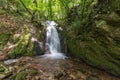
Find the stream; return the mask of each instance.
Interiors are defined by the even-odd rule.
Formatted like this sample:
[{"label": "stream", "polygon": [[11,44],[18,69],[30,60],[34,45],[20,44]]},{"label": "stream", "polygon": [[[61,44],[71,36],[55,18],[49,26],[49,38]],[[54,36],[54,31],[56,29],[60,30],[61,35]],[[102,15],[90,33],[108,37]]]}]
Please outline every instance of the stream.
[{"label": "stream", "polygon": [[[39,73],[36,76],[38,77],[33,79],[32,80],[120,80],[120,79],[105,72],[92,67],[84,63],[84,62],[74,58],[60,59],[56,59],[44,58],[40,56],[37,56],[32,58],[30,57],[22,57],[18,59],[12,60],[10,60],[8,61],[13,63],[8,64],[15,68],[16,66],[20,66],[14,74],[20,70],[27,66],[28,67],[36,70]],[[29,77],[27,78],[24,79],[26,80],[31,80]],[[7,79],[2,79],[5,80]]]},{"label": "stream", "polygon": [[39,74],[41,79],[42,80],[120,80],[120,79],[116,78],[115,77],[110,75],[103,71],[101,71],[97,69],[91,67],[87,65],[83,62],[77,59],[71,58],[65,59],[67,60],[59,59],[54,60],[42,58],[38,57],[34,58],[33,60],[29,61],[26,62],[29,63],[33,66],[36,66],[37,70],[41,73]]}]

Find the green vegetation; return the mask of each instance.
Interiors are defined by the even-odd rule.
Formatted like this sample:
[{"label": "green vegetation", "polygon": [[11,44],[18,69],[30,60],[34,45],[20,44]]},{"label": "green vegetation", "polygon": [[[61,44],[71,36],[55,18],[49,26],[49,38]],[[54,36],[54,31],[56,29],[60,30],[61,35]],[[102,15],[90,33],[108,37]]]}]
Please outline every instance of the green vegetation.
[{"label": "green vegetation", "polygon": [[11,34],[1,33],[0,34],[0,50],[4,48],[4,47],[7,43],[9,39],[10,35]]},{"label": "green vegetation", "polygon": [[32,48],[33,50],[33,45],[31,41],[31,34],[29,33],[29,29],[26,27],[25,26],[23,34],[21,35],[19,40],[16,44],[14,48],[9,52],[9,57],[12,58],[21,57],[19,56],[27,55],[31,56],[33,54],[32,50],[33,52]]},{"label": "green vegetation", "polygon": [[15,76],[11,77],[11,79],[9,80],[26,80],[27,76],[31,76],[37,74],[37,71],[35,70],[25,70],[27,71],[22,71],[16,74]]}]

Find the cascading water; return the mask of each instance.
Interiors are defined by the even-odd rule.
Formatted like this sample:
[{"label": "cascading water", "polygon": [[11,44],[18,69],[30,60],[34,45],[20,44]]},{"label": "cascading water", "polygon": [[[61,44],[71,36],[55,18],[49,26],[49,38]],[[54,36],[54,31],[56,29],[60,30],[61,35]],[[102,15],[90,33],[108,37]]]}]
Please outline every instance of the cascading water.
[{"label": "cascading water", "polygon": [[54,59],[64,59],[67,57],[65,56],[61,53],[61,51],[60,42],[58,33],[56,29],[56,25],[58,25],[53,21],[46,21],[45,24],[47,25],[46,34],[46,47],[47,51],[45,55],[43,55],[44,57]]}]

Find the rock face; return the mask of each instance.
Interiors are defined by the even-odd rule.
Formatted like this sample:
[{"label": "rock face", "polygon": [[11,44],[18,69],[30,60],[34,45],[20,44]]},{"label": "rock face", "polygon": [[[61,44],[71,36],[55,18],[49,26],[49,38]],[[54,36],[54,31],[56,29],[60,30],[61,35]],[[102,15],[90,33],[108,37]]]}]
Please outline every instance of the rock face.
[{"label": "rock face", "polygon": [[0,34],[0,50],[2,50],[7,43],[10,37],[10,34],[4,33],[5,32],[1,33]]},{"label": "rock face", "polygon": [[[38,55],[43,55],[44,53],[43,49],[40,47],[40,43],[38,41],[34,41],[33,54]],[[42,45],[41,44],[41,46],[42,46]]]},{"label": "rock face", "polygon": [[[88,34],[82,35],[77,39],[69,36],[69,39],[65,42],[67,42],[68,49],[71,54],[79,58],[80,58],[90,65],[94,66],[95,67],[99,68],[116,76],[120,76],[120,62],[119,64],[120,60],[120,36],[117,35],[120,35],[118,30],[120,29],[120,26],[112,25],[114,22],[114,24],[118,23],[117,19],[114,20],[112,17],[113,17],[113,14],[111,18],[111,16],[110,16],[113,23],[110,23],[111,21],[108,21],[107,17],[102,18],[97,21],[96,26],[92,27],[93,29],[90,30]],[[112,14],[114,13],[109,14],[111,15]]]},{"label": "rock face", "polygon": [[29,55],[29,56],[33,54],[32,52],[33,46],[32,42],[31,41],[31,33],[30,35],[29,30],[26,26],[25,28],[21,36],[20,36],[19,40],[16,44],[14,48],[10,51],[8,56],[11,58],[14,58],[19,57],[25,55]]},{"label": "rock face", "polygon": [[29,28],[27,27],[25,27],[22,33],[19,38],[20,39],[17,39],[19,41],[15,41],[17,40],[14,38],[13,40],[15,40],[14,42],[16,42],[14,48],[10,51],[9,51],[8,55],[9,53],[8,57],[11,58],[15,58],[23,56],[29,56],[40,55],[44,54],[44,52],[41,47],[42,46],[36,38],[36,40],[32,40],[32,35],[29,31]]},{"label": "rock face", "polygon": [[[23,56],[28,56],[41,55],[45,52],[41,49],[41,46],[39,40],[43,41],[44,40],[46,39],[41,40],[41,33],[42,33],[40,29],[40,28],[33,26],[33,24],[26,21],[18,20],[20,19],[16,18],[13,16],[9,14],[4,14],[6,15],[0,15],[0,21],[3,23],[0,23],[0,60],[2,60],[10,58],[17,58]],[[36,40],[34,41],[32,41],[33,36]]]}]

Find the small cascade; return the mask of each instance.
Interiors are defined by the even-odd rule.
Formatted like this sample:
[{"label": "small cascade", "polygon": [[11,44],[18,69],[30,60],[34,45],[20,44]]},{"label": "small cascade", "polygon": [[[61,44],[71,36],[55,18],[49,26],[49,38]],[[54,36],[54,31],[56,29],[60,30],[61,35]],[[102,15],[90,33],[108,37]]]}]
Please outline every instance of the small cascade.
[{"label": "small cascade", "polygon": [[45,24],[47,25],[46,34],[46,54],[44,55],[43,56],[47,58],[56,59],[65,59],[65,57],[61,52],[60,41],[58,33],[56,29],[56,25],[58,25],[53,21],[46,21]]}]

